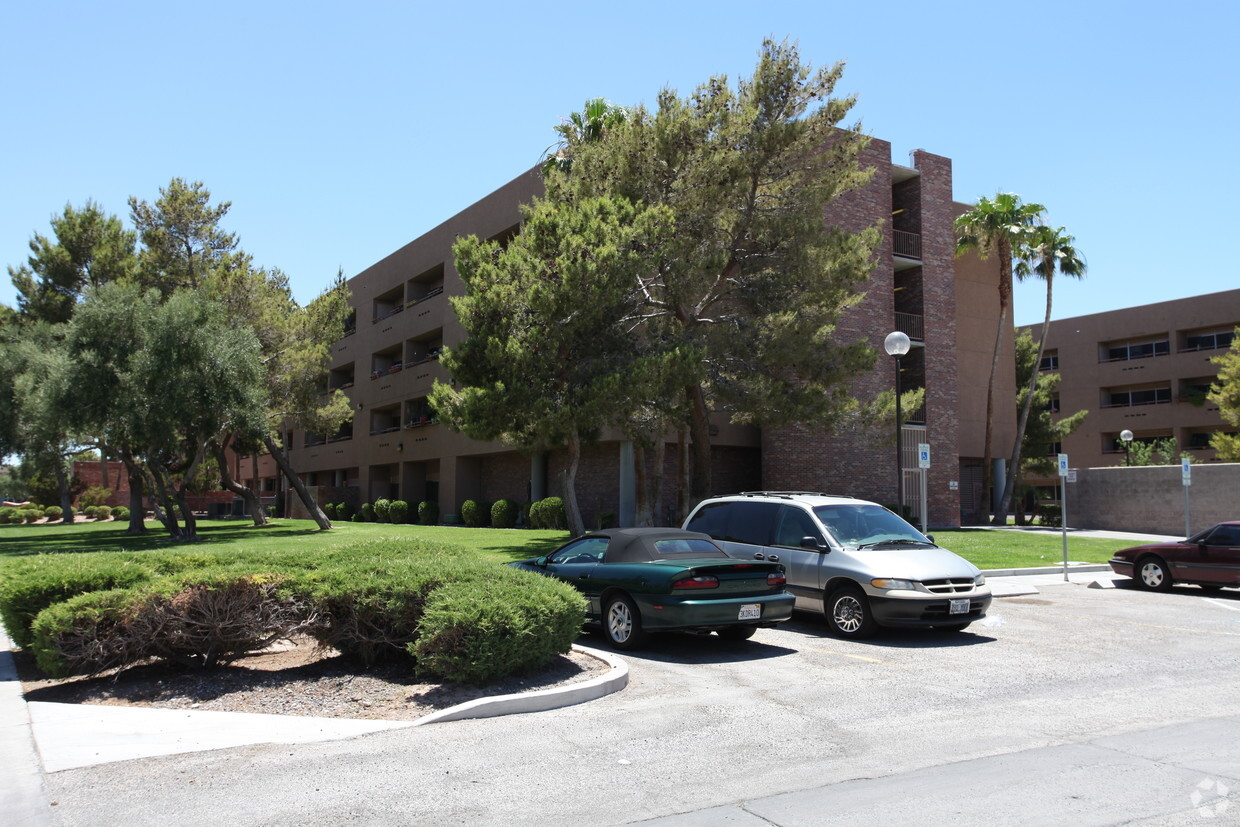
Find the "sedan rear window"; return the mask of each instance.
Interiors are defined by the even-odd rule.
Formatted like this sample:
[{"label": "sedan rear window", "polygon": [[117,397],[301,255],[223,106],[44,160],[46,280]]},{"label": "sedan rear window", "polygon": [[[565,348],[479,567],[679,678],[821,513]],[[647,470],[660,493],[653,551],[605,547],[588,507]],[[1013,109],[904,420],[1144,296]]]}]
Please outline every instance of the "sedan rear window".
[{"label": "sedan rear window", "polygon": [[666,539],[655,541],[654,546],[660,556],[727,557],[725,553],[717,546],[707,540],[701,539]]}]

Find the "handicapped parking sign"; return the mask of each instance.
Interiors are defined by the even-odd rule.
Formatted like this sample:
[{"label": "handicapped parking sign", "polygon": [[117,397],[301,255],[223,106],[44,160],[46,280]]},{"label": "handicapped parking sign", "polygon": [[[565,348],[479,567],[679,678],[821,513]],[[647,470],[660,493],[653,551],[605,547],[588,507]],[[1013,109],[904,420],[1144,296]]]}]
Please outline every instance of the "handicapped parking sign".
[{"label": "handicapped parking sign", "polygon": [[929,444],[921,443],[918,446],[918,467],[921,469],[927,469],[931,467],[930,454],[930,448]]}]

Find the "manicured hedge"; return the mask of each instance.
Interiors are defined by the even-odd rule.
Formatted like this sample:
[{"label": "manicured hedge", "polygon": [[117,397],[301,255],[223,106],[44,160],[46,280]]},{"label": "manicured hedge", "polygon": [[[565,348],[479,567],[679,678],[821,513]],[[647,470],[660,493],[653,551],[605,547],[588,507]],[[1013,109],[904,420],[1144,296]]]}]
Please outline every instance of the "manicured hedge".
[{"label": "manicured hedge", "polygon": [[513,528],[516,524],[521,509],[516,502],[510,499],[500,499],[491,507],[491,526],[498,528]]},{"label": "manicured hedge", "polygon": [[0,615],[16,642],[33,651],[40,666],[53,675],[90,674],[155,658],[189,665],[221,664],[290,634],[303,633],[366,662],[412,656],[417,670],[459,682],[482,683],[538,669],[554,654],[567,652],[584,619],[584,600],[566,584],[484,560],[447,545],[383,539],[314,552],[138,553],[45,555],[0,567]]}]

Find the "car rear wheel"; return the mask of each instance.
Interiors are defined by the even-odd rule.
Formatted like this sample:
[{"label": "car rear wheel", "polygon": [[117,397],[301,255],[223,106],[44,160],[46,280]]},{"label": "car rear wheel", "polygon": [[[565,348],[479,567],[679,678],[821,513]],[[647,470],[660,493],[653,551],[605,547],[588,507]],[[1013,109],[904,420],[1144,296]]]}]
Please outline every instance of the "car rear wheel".
[{"label": "car rear wheel", "polygon": [[631,600],[626,595],[618,595],[608,602],[604,620],[604,631],[611,645],[619,650],[631,650],[637,648],[647,639],[647,634],[643,631],[639,612]]},{"label": "car rear wheel", "polygon": [[732,641],[742,641],[750,639],[757,632],[757,627],[752,625],[736,625],[717,630],[718,635],[722,638]]},{"label": "car rear wheel", "polygon": [[1135,571],[1136,575],[1135,581],[1139,587],[1152,591],[1168,591],[1172,585],[1172,580],[1168,566],[1161,558],[1150,555],[1138,560]]},{"label": "car rear wheel", "polygon": [[844,638],[863,638],[872,635],[877,628],[865,594],[857,586],[847,585],[835,589],[828,597],[825,604],[825,614],[829,628],[834,635]]}]

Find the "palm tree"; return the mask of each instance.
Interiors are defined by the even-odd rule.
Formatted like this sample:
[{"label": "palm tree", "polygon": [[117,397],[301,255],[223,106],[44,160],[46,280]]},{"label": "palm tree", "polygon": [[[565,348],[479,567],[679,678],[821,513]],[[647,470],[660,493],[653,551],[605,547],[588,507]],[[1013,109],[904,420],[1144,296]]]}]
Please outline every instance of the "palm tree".
[{"label": "palm tree", "polygon": [[987,393],[983,470],[984,477],[982,515],[989,511],[990,496],[995,382],[1012,293],[1013,261],[1014,250],[1019,249],[1030,229],[1046,209],[1040,204],[1022,204],[1019,195],[999,192],[993,200],[983,197],[973,209],[959,216],[955,223],[958,256],[974,250],[983,260],[993,254],[999,257],[1000,277],[998,286],[1000,310]]},{"label": "palm tree", "polygon": [[628,108],[611,103],[603,98],[594,98],[586,101],[582,111],[573,113],[554,129],[560,136],[560,141],[548,148],[541,163],[541,168],[544,175],[555,169],[567,173],[571,168],[571,146],[578,143],[594,143],[600,140],[606,130],[627,120],[631,116]]},{"label": "palm tree", "polygon": [[[1046,306],[1044,322],[1039,337],[1036,365],[1041,365],[1051,316],[1053,279],[1056,271],[1066,276],[1084,278],[1087,265],[1074,246],[1074,238],[1066,233],[1064,228],[1053,229],[1046,226],[1037,226],[1026,238],[1015,272],[1018,279],[1037,277],[1046,282]],[[1032,404],[1037,381],[1036,368],[1021,409],[1015,441],[1004,489],[995,517],[996,525],[1005,522],[1014,486],[1016,472],[1020,463],[1022,443]]]}]

